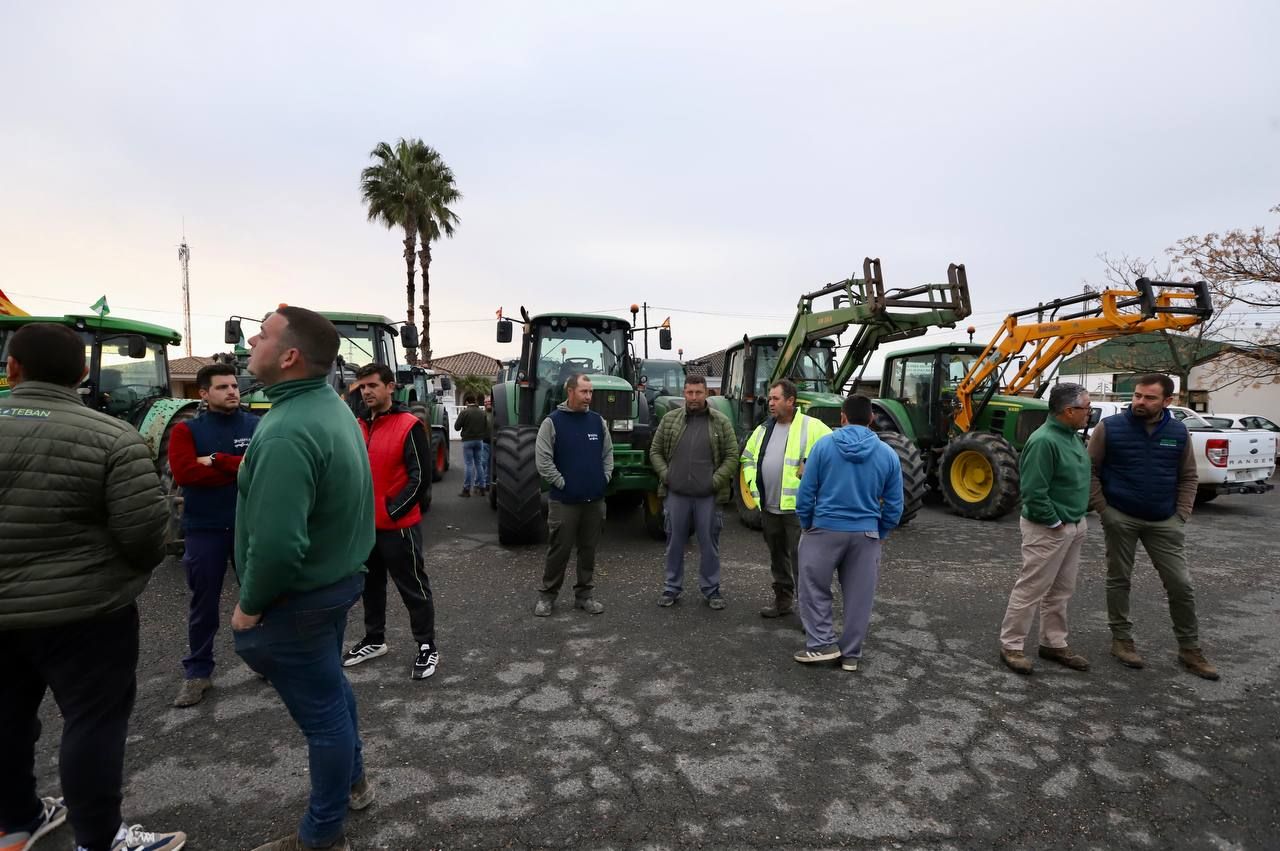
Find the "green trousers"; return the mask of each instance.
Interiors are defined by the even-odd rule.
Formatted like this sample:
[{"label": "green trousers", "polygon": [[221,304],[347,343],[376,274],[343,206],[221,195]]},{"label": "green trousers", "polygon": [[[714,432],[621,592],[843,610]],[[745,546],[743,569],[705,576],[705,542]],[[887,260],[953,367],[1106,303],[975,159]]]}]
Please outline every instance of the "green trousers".
[{"label": "green trousers", "polygon": [[592,597],[596,549],[601,536],[606,510],[604,498],[593,502],[578,504],[564,504],[555,500],[550,500],[548,517],[549,543],[540,593],[554,601],[564,582],[568,563],[573,550],[577,549],[575,596],[579,601]]},{"label": "green trousers", "polygon": [[1102,513],[1106,549],[1107,575],[1105,587],[1109,626],[1116,640],[1133,640],[1133,625],[1130,615],[1130,589],[1137,544],[1140,540],[1165,587],[1175,638],[1181,648],[1199,647],[1198,627],[1193,586],[1184,554],[1184,522],[1176,515],[1161,521],[1149,521],[1130,516],[1108,505]]}]

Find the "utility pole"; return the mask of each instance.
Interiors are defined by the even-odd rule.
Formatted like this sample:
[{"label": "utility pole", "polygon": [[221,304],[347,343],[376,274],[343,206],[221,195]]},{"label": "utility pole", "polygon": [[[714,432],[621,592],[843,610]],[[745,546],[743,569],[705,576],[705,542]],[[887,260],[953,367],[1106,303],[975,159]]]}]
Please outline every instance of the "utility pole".
[{"label": "utility pole", "polygon": [[178,255],[181,266],[182,275],[184,329],[184,338],[186,357],[193,356],[191,333],[190,291],[189,282],[189,265],[190,251],[185,239],[185,228],[184,226],[182,241],[179,247]]},{"label": "utility pole", "polygon": [[643,311],[643,320],[645,328],[644,333],[644,347],[645,359],[647,360],[649,356],[648,343],[648,333],[647,306],[647,302],[642,303]]}]

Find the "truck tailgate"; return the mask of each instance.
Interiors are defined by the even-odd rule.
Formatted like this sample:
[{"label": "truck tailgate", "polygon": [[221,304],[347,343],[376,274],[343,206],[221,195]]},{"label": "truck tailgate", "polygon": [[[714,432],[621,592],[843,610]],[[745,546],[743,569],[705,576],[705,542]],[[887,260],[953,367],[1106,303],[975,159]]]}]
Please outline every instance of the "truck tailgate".
[{"label": "truck tailgate", "polygon": [[1277,439],[1274,433],[1259,430],[1246,432],[1232,432],[1226,431],[1213,436],[1229,440],[1229,452],[1226,467],[1229,481],[1253,480],[1270,477],[1276,465],[1276,447]]}]

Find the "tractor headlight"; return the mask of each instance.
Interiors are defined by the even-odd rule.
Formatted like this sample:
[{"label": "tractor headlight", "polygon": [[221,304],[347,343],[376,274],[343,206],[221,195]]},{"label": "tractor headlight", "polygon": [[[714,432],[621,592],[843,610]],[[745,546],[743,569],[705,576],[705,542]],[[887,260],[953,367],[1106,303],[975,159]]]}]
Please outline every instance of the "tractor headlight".
[{"label": "tractor headlight", "polygon": [[618,431],[632,431],[634,423],[631,419],[612,420],[611,430]]}]

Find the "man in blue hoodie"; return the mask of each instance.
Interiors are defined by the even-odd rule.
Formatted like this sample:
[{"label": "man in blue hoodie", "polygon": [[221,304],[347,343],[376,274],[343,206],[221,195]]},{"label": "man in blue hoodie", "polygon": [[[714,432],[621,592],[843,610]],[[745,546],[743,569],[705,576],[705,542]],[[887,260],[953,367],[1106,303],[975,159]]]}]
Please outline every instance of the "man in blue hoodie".
[{"label": "man in blue hoodie", "polygon": [[[806,634],[806,647],[792,657],[801,664],[840,660],[841,669],[856,672],[872,609],[883,540],[898,524],[903,510],[902,474],[897,454],[869,428],[873,417],[870,399],[853,394],[843,402],[840,428],[817,442],[809,456],[797,498],[796,514],[803,532],[798,551],[798,608]],[[843,630],[838,644],[832,629],[832,579],[837,573],[844,597]]]}]

